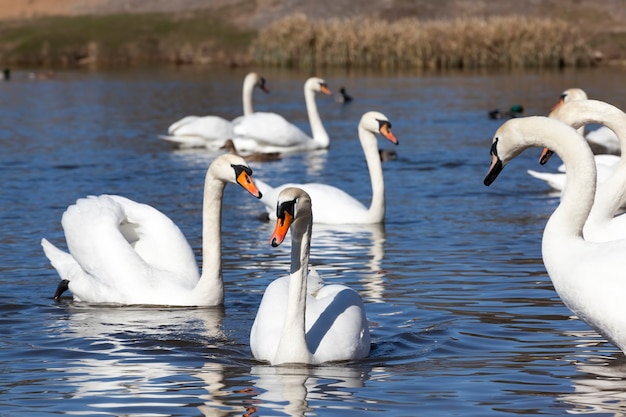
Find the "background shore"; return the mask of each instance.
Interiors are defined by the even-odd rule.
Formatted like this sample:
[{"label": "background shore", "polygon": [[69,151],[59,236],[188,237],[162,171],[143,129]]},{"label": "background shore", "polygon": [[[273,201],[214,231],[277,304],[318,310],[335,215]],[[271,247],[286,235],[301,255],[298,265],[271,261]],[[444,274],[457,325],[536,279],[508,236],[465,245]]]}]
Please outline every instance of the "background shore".
[{"label": "background shore", "polygon": [[[536,67],[610,65],[626,65],[626,9],[620,0],[591,1],[587,0],[542,0],[523,2],[508,0],[448,0],[436,1],[380,0],[368,2],[366,7],[357,0],[282,1],[258,0],[175,0],[171,1],[109,0],[37,0],[30,2],[0,1],[0,65],[38,67],[117,66],[151,63],[179,65],[193,64],[231,66],[263,65],[282,66],[331,66],[451,68],[486,67]],[[356,53],[354,43],[362,49]]]}]

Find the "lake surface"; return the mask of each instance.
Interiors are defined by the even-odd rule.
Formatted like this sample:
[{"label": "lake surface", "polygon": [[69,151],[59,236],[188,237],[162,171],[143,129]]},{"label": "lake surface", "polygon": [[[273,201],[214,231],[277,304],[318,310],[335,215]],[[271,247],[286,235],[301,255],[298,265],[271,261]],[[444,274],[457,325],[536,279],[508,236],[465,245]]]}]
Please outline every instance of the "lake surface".
[{"label": "lake surface", "polygon": [[[554,171],[560,162],[556,157],[545,167],[537,166],[538,151],[528,151],[509,165],[490,188],[484,186],[492,135],[502,122],[488,119],[486,111],[522,103],[528,115],[546,114],[566,87],[583,87],[590,96],[626,108],[625,70],[612,69],[548,72],[413,74],[320,73],[334,92],[343,84],[356,100],[345,106],[319,96],[317,102],[332,143],[329,152],[288,156],[277,162],[251,164],[255,177],[271,183],[319,181],[337,185],[369,205],[370,185],[356,130],[361,114],[372,109],[386,113],[400,142],[397,160],[384,162],[387,203],[386,224],[375,227],[314,227],[311,262],[328,282],[341,282],[359,291],[365,302],[373,343],[369,359],[310,367],[272,367],[251,358],[248,334],[264,289],[271,280],[288,272],[290,241],[275,249],[268,244],[273,225],[260,219],[263,205],[237,187],[227,186],[223,219],[223,262],[226,296],[224,308],[117,307],[82,304],[66,296],[58,303],[51,299],[59,280],[39,247],[42,236],[65,248],[60,220],[64,210],[78,198],[94,194],[120,194],[160,209],[180,226],[200,259],[202,189],[205,171],[215,155],[202,150],[181,151],[158,139],[170,123],[187,114],[216,114],[231,118],[241,114],[241,86],[245,70],[156,69],[101,72],[60,72],[51,80],[30,80],[25,72],[15,71],[12,81],[1,83],[0,154],[0,241],[1,327],[0,350],[0,416],[95,415],[154,416],[334,416],[357,415],[412,416],[475,416],[591,414],[601,416],[626,416],[626,360],[621,352],[569,313],[556,294],[542,264],[540,240],[545,222],[559,202],[545,184],[526,175],[526,169]],[[309,74],[265,70],[271,94],[255,93],[255,109],[276,111],[308,131],[301,88]]]}]

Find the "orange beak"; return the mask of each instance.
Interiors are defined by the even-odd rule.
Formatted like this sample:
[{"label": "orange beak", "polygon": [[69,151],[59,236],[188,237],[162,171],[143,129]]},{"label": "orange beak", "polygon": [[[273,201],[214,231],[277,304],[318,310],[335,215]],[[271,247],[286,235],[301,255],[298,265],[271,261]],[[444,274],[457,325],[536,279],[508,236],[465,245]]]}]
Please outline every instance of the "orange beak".
[{"label": "orange beak", "polygon": [[383,124],[380,129],[380,133],[386,138],[394,144],[398,146],[399,142],[395,136],[393,134],[389,125],[387,124]]},{"label": "orange beak", "polygon": [[285,211],[282,217],[278,218],[277,219],[274,231],[270,239],[270,244],[275,247],[279,246],[284,240],[291,224],[293,221],[293,216],[289,212]]},{"label": "orange beak", "polygon": [[237,177],[236,181],[240,185],[245,189],[252,195],[257,198],[261,198],[263,196],[253,181],[251,177],[247,172],[242,170]]},{"label": "orange beak", "polygon": [[545,147],[544,148],[539,158],[539,162],[541,165],[545,165],[553,154],[555,153],[549,149]]},{"label": "orange beak", "polygon": [[552,107],[551,111],[553,111],[565,103],[564,99],[565,101],[564,97],[562,97],[557,104]]},{"label": "orange beak", "polygon": [[327,95],[331,95],[332,93],[330,89],[324,84],[322,86],[321,84],[320,91],[323,93]]}]

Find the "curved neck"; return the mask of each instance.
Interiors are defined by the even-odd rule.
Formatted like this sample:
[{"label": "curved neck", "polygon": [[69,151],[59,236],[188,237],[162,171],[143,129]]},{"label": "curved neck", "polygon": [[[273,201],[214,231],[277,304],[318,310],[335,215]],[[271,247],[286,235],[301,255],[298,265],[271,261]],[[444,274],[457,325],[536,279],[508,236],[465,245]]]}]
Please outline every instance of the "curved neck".
[{"label": "curved neck", "polygon": [[255,84],[255,81],[249,77],[245,77],[242,90],[243,115],[249,115],[254,113],[252,99],[253,101],[253,92]]},{"label": "curved neck", "polygon": [[[554,117],[579,129],[590,123],[599,123],[611,129],[619,139],[621,149],[626,149],[626,114],[615,106],[596,100],[583,100],[568,103],[555,111]],[[598,187],[594,204],[589,217],[592,222],[605,220],[612,218],[626,200],[626,164],[626,159],[620,158],[618,165],[608,178]]]},{"label": "curved neck", "polygon": [[582,238],[582,229],[592,207],[596,186],[596,169],[594,157],[585,140],[572,128],[560,122],[553,122],[538,134],[534,131],[521,132],[527,146],[547,147],[555,151],[565,164],[567,175],[567,184],[563,192],[560,204],[549,219],[544,231],[544,247],[547,240],[554,239],[559,240],[563,238]]},{"label": "curved neck", "polygon": [[297,218],[291,226],[292,239],[291,260],[291,273],[289,279],[288,301],[283,328],[275,357],[274,364],[283,363],[312,363],[312,357],[306,341],[306,324],[305,320],[306,314],[307,281],[311,234],[312,217]]},{"label": "curved neck", "polygon": [[309,122],[310,124],[313,141],[323,148],[327,148],[330,143],[329,137],[322,123],[317,107],[315,99],[315,91],[312,90],[305,85],[304,92],[305,100]]},{"label": "curved neck", "polygon": [[383,222],[385,215],[385,207],[384,180],[382,166],[379,153],[376,135],[370,131],[359,126],[358,131],[359,137],[365,156],[370,176],[372,192],[372,197],[370,206],[368,210],[368,214],[372,221],[376,223]]},{"label": "curved neck", "polygon": [[[221,274],[221,216],[222,200],[224,191],[225,183],[214,178],[207,172],[205,180],[203,203],[202,228],[202,272],[201,277],[194,290],[195,295],[201,299],[204,305],[218,305],[223,303],[224,295],[223,281]],[[207,304],[207,300],[212,300],[208,303]]]}]

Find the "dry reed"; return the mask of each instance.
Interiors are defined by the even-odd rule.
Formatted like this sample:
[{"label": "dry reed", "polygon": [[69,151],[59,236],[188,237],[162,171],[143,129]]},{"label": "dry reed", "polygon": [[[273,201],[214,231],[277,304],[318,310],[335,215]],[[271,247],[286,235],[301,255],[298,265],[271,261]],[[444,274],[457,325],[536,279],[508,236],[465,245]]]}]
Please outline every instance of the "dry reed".
[{"label": "dry reed", "polygon": [[520,68],[543,67],[582,66],[591,64],[591,52],[583,33],[564,21],[551,19],[531,19],[523,17],[463,18],[450,20],[427,21],[411,18],[390,22],[368,18],[337,19],[325,21],[313,21],[299,13],[276,22],[260,32],[252,44],[253,60],[259,65],[291,67],[361,67],[384,68],[426,68],[431,69],[501,67]]}]

